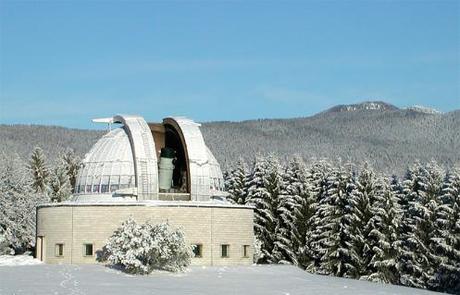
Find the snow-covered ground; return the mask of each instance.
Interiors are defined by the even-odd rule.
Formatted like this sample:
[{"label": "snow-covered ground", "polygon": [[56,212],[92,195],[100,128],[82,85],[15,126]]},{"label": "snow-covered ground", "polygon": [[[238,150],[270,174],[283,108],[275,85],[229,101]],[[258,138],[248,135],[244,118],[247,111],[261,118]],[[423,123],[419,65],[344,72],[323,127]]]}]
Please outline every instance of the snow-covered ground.
[{"label": "snow-covered ground", "polygon": [[0,255],[0,267],[3,266],[11,266],[32,265],[41,264],[44,263],[32,257],[33,256],[25,255],[19,255],[15,256],[9,255]]},{"label": "snow-covered ground", "polygon": [[185,273],[174,274],[162,272],[154,273],[148,276],[133,276],[99,265],[42,265],[33,265],[9,267],[0,266],[0,294],[73,294],[77,295],[90,294],[217,294],[274,294],[289,295],[300,294],[304,295],[311,294],[370,294],[375,295],[382,294],[430,294],[431,292],[403,287],[378,284],[360,281],[309,274],[293,266],[277,265],[225,267],[192,267]]}]

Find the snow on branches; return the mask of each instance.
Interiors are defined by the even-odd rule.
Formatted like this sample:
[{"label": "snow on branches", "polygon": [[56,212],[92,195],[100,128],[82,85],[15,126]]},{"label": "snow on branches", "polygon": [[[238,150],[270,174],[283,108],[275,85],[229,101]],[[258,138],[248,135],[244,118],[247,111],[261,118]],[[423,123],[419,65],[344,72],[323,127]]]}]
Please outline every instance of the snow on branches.
[{"label": "snow on branches", "polygon": [[456,169],[446,172],[434,162],[423,164],[417,162],[409,168],[403,180],[395,176],[389,177],[377,173],[369,166],[356,167],[349,163],[345,165],[338,161],[334,163],[325,159],[315,160],[307,166],[300,158],[295,158],[283,166],[274,156],[264,157],[259,156],[250,169],[241,159],[227,177],[227,188],[231,193],[235,203],[252,205],[255,209],[255,233],[260,245],[259,263],[293,263],[311,272],[429,289],[460,294],[460,170]]},{"label": "snow on branches", "polygon": [[49,201],[44,194],[35,192],[31,185],[31,180],[28,178],[23,163],[16,157],[1,160],[6,163],[0,167],[0,245],[0,252],[14,254],[22,253],[35,246],[35,227],[36,205]]},{"label": "snow on branches", "polygon": [[129,273],[140,274],[147,274],[156,269],[169,271],[173,272],[182,271],[191,264],[192,251],[192,247],[185,242],[184,233],[179,229],[175,229],[165,222],[158,224],[154,224],[151,222],[137,223],[134,219],[130,218],[125,221],[120,226],[109,239],[102,253],[99,253],[99,261],[106,261],[111,265],[120,267],[125,271]]}]

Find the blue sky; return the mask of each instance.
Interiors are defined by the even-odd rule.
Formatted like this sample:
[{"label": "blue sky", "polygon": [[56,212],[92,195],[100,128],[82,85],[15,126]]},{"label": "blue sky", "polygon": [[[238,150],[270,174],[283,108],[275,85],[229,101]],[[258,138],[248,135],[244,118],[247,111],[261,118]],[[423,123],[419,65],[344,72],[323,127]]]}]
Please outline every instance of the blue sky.
[{"label": "blue sky", "polygon": [[199,121],[236,120],[308,116],[337,104],[353,103],[366,100],[383,100],[401,107],[417,104],[433,107],[443,111],[460,109],[460,1],[183,1],[179,2],[137,1],[2,1],[0,5],[0,123],[52,124],[80,128],[95,128],[90,118],[109,116],[117,113],[142,115],[150,120],[158,120],[168,115],[185,115]]}]

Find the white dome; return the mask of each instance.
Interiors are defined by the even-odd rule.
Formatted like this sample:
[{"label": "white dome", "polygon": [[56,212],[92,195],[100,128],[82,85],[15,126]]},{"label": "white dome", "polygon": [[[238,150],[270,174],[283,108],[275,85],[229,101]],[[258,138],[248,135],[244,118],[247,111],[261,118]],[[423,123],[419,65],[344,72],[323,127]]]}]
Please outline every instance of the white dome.
[{"label": "white dome", "polygon": [[[90,201],[111,200],[115,201],[130,198],[140,201],[147,200],[173,200],[208,201],[213,197],[224,195],[224,183],[219,164],[205,144],[198,124],[186,118],[180,117],[169,117],[164,119],[162,123],[148,123],[140,116],[123,116],[119,115],[112,118],[97,119],[96,121],[110,124],[117,123],[124,124],[119,128],[113,129],[101,138],[97,142],[86,155],[83,161],[76,180],[76,186],[72,201]],[[160,152],[165,147],[175,150],[176,154],[171,180],[171,189],[160,189],[158,185],[161,171],[158,167]]]},{"label": "white dome", "polygon": [[117,128],[112,130],[101,138],[97,142],[86,155],[82,163],[76,182],[76,194],[90,194],[109,193],[121,189],[135,187],[135,177],[133,157],[132,151],[128,136],[123,128]]}]

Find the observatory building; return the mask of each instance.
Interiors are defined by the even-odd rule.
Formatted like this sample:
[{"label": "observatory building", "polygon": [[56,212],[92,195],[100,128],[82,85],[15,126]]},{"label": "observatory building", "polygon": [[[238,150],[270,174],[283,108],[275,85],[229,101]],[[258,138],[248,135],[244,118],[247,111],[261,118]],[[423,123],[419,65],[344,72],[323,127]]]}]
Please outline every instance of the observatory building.
[{"label": "observatory building", "polygon": [[47,263],[96,263],[96,256],[120,223],[130,217],[138,221],[168,222],[173,226],[182,228],[187,242],[195,247],[192,265],[232,265],[251,264],[253,255],[253,208],[230,204],[226,199],[222,174],[219,164],[205,143],[198,124],[184,117],[170,117],[163,119],[163,123],[148,123],[140,116],[117,115],[111,118],[97,119],[92,121],[109,124],[111,130],[96,142],[82,162],[76,182],[74,194],[68,202],[44,204],[37,208],[37,233],[36,254],[39,259]]}]

